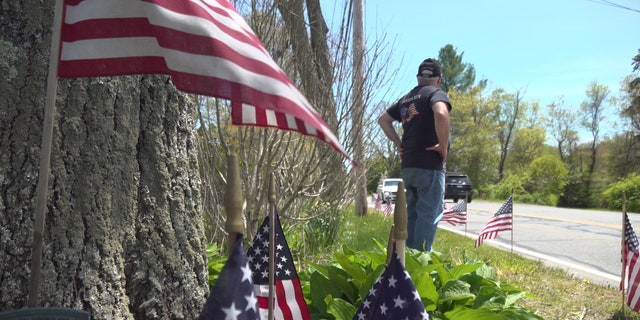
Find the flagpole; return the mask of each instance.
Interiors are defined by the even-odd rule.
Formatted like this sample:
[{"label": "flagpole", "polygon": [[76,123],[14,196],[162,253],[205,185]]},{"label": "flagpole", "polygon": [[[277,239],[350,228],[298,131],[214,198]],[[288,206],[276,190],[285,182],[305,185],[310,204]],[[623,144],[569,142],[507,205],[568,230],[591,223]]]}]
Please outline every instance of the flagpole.
[{"label": "flagpole", "polygon": [[242,234],[244,232],[244,228],[242,220],[243,200],[237,153],[229,154],[227,170],[227,189],[225,194],[224,203],[227,218],[225,224],[225,229],[228,235],[228,251],[231,253],[235,245],[238,234]]},{"label": "flagpole", "polygon": [[514,230],[514,218],[515,216],[513,208],[514,203],[513,198],[513,191],[512,189],[511,200],[512,200],[511,205],[512,206],[511,211],[512,211],[511,213],[512,217],[510,218],[512,219],[511,226],[511,259],[513,259],[513,242],[514,244],[513,238]]},{"label": "flagpole", "polygon": [[389,266],[392,257],[393,249],[394,233],[395,225],[392,225],[390,231],[387,248],[387,255],[386,262],[386,266]]},{"label": "flagpole", "polygon": [[626,272],[626,266],[625,243],[625,237],[626,223],[625,219],[626,209],[626,195],[623,190],[622,196],[623,194],[622,213],[622,223],[621,246],[621,262],[622,266],[621,275],[621,285],[622,299],[621,312],[624,319],[625,312],[625,294],[626,288],[625,289],[626,280],[625,282]]},{"label": "flagpole", "polygon": [[269,215],[270,213],[269,230],[269,261],[268,259],[269,267],[269,289],[268,312],[268,320],[273,320],[274,318],[275,283],[275,258],[276,230],[275,225],[276,221],[275,216],[275,203],[276,199],[275,192],[275,178],[272,172],[271,176],[269,190],[269,196],[268,200],[270,205]]},{"label": "flagpole", "polygon": [[62,23],[63,0],[55,0],[54,16],[50,49],[50,57],[47,83],[47,87],[41,149],[36,208],[33,230],[33,248],[30,269],[28,307],[33,307],[37,306],[39,297],[39,289],[41,274],[41,265],[43,246],[43,239],[46,210],[46,205],[52,144],[53,126],[55,111],[55,103],[57,92],[57,77],[60,42],[60,31]]},{"label": "flagpole", "polygon": [[408,237],[408,233],[407,226],[408,220],[406,200],[405,190],[403,181],[399,181],[396,197],[396,204],[394,210],[394,238],[396,242],[396,250],[401,262],[404,267],[405,264],[406,240]]},{"label": "flagpole", "polygon": [[465,229],[465,238],[467,235],[468,217],[469,216],[468,199],[469,192],[467,190],[465,193],[465,205],[467,206],[465,214],[466,214]]}]

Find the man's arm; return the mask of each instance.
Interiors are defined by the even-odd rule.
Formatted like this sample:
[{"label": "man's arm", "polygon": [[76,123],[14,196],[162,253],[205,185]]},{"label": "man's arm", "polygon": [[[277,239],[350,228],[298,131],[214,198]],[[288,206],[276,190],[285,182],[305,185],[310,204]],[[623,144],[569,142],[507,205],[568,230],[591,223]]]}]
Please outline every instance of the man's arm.
[{"label": "man's arm", "polygon": [[438,101],[432,105],[434,116],[434,123],[438,140],[438,144],[432,147],[428,147],[427,150],[432,150],[436,151],[440,154],[442,158],[442,162],[445,163],[447,158],[448,150],[449,137],[450,127],[449,114],[447,104],[441,101]]},{"label": "man's arm", "polygon": [[402,147],[401,140],[394,127],[393,126],[394,119],[385,111],[378,117],[378,123],[386,136],[390,140],[394,143],[397,149],[402,157]]}]

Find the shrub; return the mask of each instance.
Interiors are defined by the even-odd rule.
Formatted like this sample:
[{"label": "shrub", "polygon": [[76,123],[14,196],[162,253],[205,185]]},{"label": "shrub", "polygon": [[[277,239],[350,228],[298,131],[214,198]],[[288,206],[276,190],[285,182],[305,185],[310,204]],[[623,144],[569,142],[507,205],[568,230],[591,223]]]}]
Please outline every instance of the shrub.
[{"label": "shrub", "polygon": [[602,193],[604,198],[606,199],[608,208],[614,210],[621,210],[623,202],[623,193],[626,198],[626,211],[640,212],[640,175],[632,174],[621,180],[612,184]]}]

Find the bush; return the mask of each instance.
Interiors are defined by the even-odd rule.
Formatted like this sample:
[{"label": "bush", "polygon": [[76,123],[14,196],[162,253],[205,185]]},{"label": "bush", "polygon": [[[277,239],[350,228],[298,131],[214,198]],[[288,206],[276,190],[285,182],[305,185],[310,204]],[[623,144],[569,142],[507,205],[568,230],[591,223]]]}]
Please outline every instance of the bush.
[{"label": "bush", "polygon": [[640,212],[640,176],[636,174],[631,174],[624,179],[610,185],[602,194],[607,202],[607,208],[614,210],[621,210],[623,202],[623,193],[626,198],[626,211]]},{"label": "bush", "polygon": [[[411,249],[407,249],[405,266],[431,318],[444,320],[463,319],[543,319],[534,313],[516,306],[516,302],[525,297],[533,297],[533,295],[508,284],[496,281],[493,269],[483,262],[464,257],[464,263],[456,266],[444,261],[439,253],[431,252],[427,253]],[[333,262],[327,265],[314,265],[300,273],[306,300],[310,302],[309,307],[313,319],[327,319],[344,320],[351,319],[378,277],[384,271],[387,255],[383,244],[378,243],[379,252],[356,252],[344,246],[342,252],[335,253]]]}]

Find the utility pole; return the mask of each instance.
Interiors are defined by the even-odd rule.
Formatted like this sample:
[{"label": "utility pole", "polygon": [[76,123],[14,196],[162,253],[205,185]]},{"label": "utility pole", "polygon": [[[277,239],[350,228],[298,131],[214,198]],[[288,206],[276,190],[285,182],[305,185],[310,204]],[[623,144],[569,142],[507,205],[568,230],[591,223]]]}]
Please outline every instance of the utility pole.
[{"label": "utility pole", "polygon": [[352,109],[352,138],[354,149],[354,158],[359,164],[355,169],[356,177],[355,212],[356,216],[365,216],[367,212],[366,173],[364,154],[364,145],[363,132],[364,128],[363,121],[365,107],[363,98],[364,84],[364,36],[364,22],[363,18],[364,12],[364,0],[353,0],[352,14],[353,18],[353,53],[352,58],[353,66]]}]

